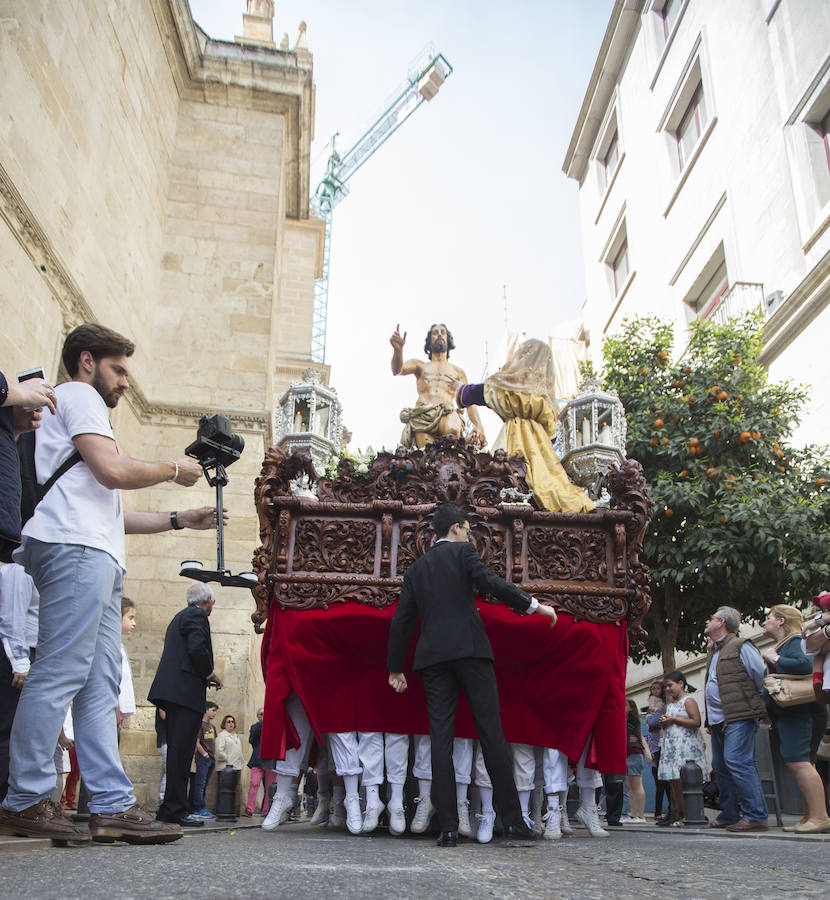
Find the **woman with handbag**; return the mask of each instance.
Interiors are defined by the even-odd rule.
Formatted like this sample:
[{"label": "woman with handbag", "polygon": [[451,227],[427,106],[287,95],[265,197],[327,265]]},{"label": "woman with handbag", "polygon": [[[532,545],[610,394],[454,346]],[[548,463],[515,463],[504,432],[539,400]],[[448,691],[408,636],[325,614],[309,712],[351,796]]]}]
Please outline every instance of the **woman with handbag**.
[{"label": "woman with handbag", "polygon": [[[787,706],[779,706],[766,690],[765,698],[782,759],[795,778],[801,795],[805,811],[800,823],[783,829],[800,833],[818,833],[830,831],[830,819],[825,808],[824,788],[820,776],[811,761],[811,738],[813,727],[813,703],[808,702]],[[807,657],[801,647],[802,615],[796,608],[783,604],[771,607],[762,631],[775,640],[775,645],[761,653],[771,674],[795,675],[806,676],[812,681],[812,660]]]}]

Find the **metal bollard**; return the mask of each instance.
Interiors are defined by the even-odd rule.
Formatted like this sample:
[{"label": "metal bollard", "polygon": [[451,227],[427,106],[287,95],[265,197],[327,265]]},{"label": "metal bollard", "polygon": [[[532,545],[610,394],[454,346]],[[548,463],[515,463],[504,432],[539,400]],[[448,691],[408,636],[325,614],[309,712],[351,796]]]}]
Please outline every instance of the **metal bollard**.
[{"label": "metal bollard", "polygon": [[703,773],[700,767],[692,760],[687,760],[680,770],[680,776],[684,805],[684,817],[687,825],[704,825],[708,822],[704,815],[703,794]]},{"label": "metal bollard", "polygon": [[237,819],[237,789],[240,774],[239,770],[226,767],[217,774],[217,818],[222,819]]}]

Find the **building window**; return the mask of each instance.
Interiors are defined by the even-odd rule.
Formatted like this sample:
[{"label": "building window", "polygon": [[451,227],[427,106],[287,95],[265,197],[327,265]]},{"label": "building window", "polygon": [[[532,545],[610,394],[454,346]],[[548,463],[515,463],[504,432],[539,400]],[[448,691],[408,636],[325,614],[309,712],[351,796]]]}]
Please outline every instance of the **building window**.
[{"label": "building window", "polygon": [[809,85],[804,95],[799,99],[785,124],[784,136],[788,157],[803,249],[808,252],[830,227],[830,65],[821,79]]},{"label": "building window", "polygon": [[716,313],[730,287],[726,264],[724,246],[720,243],[689,289],[683,300],[687,308],[690,319],[707,319]]},{"label": "building window", "polygon": [[616,254],[609,264],[612,270],[615,296],[619,295],[628,277],[630,270],[627,243],[627,239],[625,239]]},{"label": "building window", "polygon": [[619,162],[619,143],[617,130],[615,129],[602,159],[605,187],[609,185]]},{"label": "building window", "polygon": [[729,283],[725,263],[721,264],[706,284],[693,304],[697,317],[702,320],[708,318],[717,308],[729,287]]},{"label": "building window", "polygon": [[684,0],[665,0],[660,14],[663,26],[663,37],[667,40],[678,18]]},{"label": "building window", "polygon": [[680,171],[684,169],[707,124],[708,118],[702,84],[699,83],[675,131],[675,137],[677,144],[678,159]]},{"label": "building window", "polygon": [[830,112],[829,110],[821,122],[819,128],[820,132],[823,136],[823,141],[825,152],[825,158],[827,163],[828,171],[830,171]]}]

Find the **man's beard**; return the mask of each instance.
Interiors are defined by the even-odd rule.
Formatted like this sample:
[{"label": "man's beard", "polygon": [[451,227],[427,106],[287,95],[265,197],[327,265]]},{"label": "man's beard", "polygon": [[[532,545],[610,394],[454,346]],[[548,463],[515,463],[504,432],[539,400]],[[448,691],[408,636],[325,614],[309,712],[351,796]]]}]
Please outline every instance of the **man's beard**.
[{"label": "man's beard", "polygon": [[447,342],[439,338],[431,343],[431,354],[442,353],[447,352]]},{"label": "man's beard", "polygon": [[121,397],[121,393],[117,388],[107,389],[97,370],[96,370],[93,377],[91,386],[97,391],[104,401],[107,407],[112,409],[116,407]]}]

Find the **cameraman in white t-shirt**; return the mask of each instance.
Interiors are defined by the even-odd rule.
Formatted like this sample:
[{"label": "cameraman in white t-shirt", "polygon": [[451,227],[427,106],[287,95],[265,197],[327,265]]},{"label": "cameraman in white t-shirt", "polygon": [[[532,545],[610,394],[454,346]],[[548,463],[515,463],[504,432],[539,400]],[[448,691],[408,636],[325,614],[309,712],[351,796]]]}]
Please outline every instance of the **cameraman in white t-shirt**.
[{"label": "cameraman in white t-shirt", "polygon": [[[186,458],[173,462],[143,462],[119,453],[108,416],[128,388],[129,360],[136,347],[125,337],[100,325],[82,325],[67,335],[61,358],[72,380],[57,387],[56,415],[44,417],[37,439],[35,459],[39,483],[43,484],[76,449],[82,458],[57,479],[23,529],[23,543],[14,555],[34,580],[40,594],[40,624],[37,651],[19,703],[11,735],[9,791],[0,811],[0,832],[50,838],[57,841],[120,840],[137,843],[162,843],[181,837],[179,826],[156,821],[137,805],[119,757],[115,714],[121,673],[121,600],[125,558],[124,533],[146,533],[182,528],[207,529],[216,526],[216,510],[211,507],[168,513],[124,512],[120,492],[169,482],[192,487],[203,471],[195,461]],[[64,818],[60,807],[50,800],[55,778],[52,757],[68,703],[73,702],[76,753],[90,797],[89,829]]]}]

